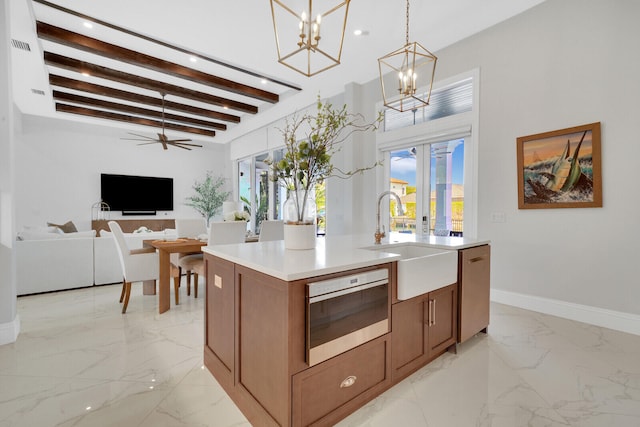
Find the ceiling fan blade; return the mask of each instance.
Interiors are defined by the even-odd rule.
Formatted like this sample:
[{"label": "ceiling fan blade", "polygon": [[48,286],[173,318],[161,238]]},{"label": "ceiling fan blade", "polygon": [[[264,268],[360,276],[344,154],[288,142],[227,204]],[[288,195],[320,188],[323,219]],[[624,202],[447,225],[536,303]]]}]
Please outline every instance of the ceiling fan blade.
[{"label": "ceiling fan blade", "polygon": [[202,148],[202,145],[196,144],[192,144],[181,142],[169,141],[168,143],[172,144],[173,145],[180,145],[187,146],[198,147]]},{"label": "ceiling fan blade", "polygon": [[191,148],[186,147],[181,144],[168,143],[168,144],[178,148],[180,148],[191,151]]},{"label": "ceiling fan blade", "polygon": [[131,135],[138,136],[136,137],[144,138],[148,140],[154,140],[156,139],[148,136],[132,133],[128,133]]},{"label": "ceiling fan blade", "polygon": [[173,139],[169,140],[168,138],[167,142],[188,142],[193,140],[190,139]]},{"label": "ceiling fan blade", "polygon": [[122,140],[139,141],[155,141],[155,140],[150,138],[148,139],[130,138],[119,138]]},{"label": "ceiling fan blade", "polygon": [[148,142],[137,144],[138,145],[148,145],[152,144],[161,143],[158,141],[151,141],[153,142]]}]

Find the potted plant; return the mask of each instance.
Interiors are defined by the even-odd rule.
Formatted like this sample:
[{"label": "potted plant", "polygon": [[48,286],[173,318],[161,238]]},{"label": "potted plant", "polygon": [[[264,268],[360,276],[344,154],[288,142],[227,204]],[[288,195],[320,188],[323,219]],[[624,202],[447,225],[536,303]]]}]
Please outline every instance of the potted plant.
[{"label": "potted plant", "polygon": [[193,207],[197,211],[206,219],[207,228],[211,218],[218,213],[222,206],[224,201],[229,197],[230,192],[222,191],[226,181],[224,177],[220,176],[214,177],[210,171],[207,171],[204,181],[196,181],[192,188],[196,194],[187,198],[186,205]]},{"label": "potted plant", "polygon": [[281,131],[285,145],[283,158],[277,161],[267,160],[271,168],[271,179],[279,183],[289,190],[289,196],[284,206],[285,238],[285,247],[289,249],[310,249],[315,247],[316,227],[316,215],[313,194],[315,186],[330,177],[347,178],[375,167],[379,163],[349,171],[343,171],[332,164],[331,157],[340,150],[343,142],[354,133],[375,130],[382,119],[381,114],[373,123],[363,123],[363,115],[348,112],[345,104],[338,109],[328,102],[324,102],[318,97],[315,114],[306,113],[301,116],[296,115],[285,121],[285,127]]}]

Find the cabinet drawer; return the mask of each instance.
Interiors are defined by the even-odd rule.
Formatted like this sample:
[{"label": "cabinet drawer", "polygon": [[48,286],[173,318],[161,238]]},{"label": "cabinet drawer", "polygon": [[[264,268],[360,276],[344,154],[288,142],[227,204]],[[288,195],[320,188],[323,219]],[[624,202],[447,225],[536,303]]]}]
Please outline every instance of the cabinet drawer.
[{"label": "cabinet drawer", "polygon": [[388,369],[388,334],[322,363],[297,374],[293,378],[293,425],[297,426],[318,425],[331,425],[335,421],[349,414],[355,408],[345,408],[345,411],[337,411],[331,414],[331,420],[322,418],[351,401],[357,400],[357,407],[374,397],[391,384]]}]

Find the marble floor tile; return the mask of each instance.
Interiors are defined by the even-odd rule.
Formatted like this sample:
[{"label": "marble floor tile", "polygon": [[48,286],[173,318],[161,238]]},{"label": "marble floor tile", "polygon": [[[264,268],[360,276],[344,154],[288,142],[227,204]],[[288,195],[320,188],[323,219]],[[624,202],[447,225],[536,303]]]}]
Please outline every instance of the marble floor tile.
[{"label": "marble floor tile", "polygon": [[[0,427],[85,427],[105,426],[126,427],[177,426],[246,427],[250,424],[203,365],[204,315],[204,288],[198,300],[185,294],[185,287],[181,288],[181,304],[160,316],[157,312],[157,296],[142,296],[141,286],[134,286],[127,314],[121,315],[119,302],[120,284],[18,298],[21,332],[16,343],[0,346]],[[480,334],[458,347],[457,354],[446,353],[338,423],[338,427],[539,427],[636,427],[640,424],[640,337],[499,304],[492,304],[491,323],[488,335]]]}]

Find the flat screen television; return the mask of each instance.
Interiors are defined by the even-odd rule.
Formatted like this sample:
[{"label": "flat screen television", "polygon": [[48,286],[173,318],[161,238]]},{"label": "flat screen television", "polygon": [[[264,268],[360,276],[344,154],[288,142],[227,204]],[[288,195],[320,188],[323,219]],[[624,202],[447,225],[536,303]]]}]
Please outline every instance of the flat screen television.
[{"label": "flat screen television", "polygon": [[155,213],[155,211],[173,211],[173,178],[107,174],[101,174],[101,198],[103,202],[107,203],[112,211],[123,211],[123,214],[144,214]]}]

